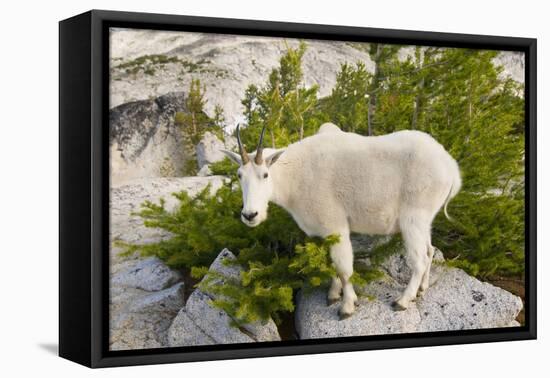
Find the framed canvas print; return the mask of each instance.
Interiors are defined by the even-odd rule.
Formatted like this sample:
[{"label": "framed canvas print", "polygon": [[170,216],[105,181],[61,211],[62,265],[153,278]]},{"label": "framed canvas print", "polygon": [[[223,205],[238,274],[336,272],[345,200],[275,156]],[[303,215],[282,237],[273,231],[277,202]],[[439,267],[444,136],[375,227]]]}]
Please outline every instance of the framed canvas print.
[{"label": "framed canvas print", "polygon": [[533,39],[102,11],[92,11],[60,22],[60,356],[91,367],[98,367],[531,339],[536,337],[536,179],[535,175],[536,43]]}]

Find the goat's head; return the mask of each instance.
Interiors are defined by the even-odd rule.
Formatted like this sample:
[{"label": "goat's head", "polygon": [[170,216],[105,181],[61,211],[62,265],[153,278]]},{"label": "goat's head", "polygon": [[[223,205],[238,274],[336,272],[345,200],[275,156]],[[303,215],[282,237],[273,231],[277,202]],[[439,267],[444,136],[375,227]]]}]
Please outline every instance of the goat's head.
[{"label": "goat's head", "polygon": [[263,155],[263,139],[265,132],[265,126],[263,127],[258,144],[257,150],[255,155],[249,155],[245,150],[240,137],[240,128],[238,124],[237,129],[237,139],[239,150],[239,154],[231,151],[222,150],[230,159],[239,165],[237,173],[241,186],[243,198],[243,207],[241,213],[241,220],[250,227],[255,227],[265,220],[267,216],[268,203],[273,192],[273,183],[270,171],[271,167],[285,150],[279,150],[265,157]]}]

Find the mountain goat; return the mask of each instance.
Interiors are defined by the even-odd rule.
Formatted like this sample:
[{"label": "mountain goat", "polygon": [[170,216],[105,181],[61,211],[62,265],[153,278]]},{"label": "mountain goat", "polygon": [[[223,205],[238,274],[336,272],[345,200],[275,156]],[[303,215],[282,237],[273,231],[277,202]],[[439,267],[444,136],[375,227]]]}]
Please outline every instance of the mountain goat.
[{"label": "mountain goat", "polygon": [[243,196],[242,221],[252,228],[267,219],[268,202],[273,202],[288,211],[306,235],[325,237],[332,234],[340,234],[340,241],[331,247],[330,255],[338,276],[333,278],[328,294],[328,304],[338,301],[343,292],[343,298],[339,313],[341,320],[354,313],[357,297],[350,281],[353,271],[353,253],[349,232],[385,235],[401,232],[412,274],[410,281],[401,296],[393,304],[394,310],[404,310],[417,295],[422,295],[428,287],[430,270],[434,249],[431,243],[431,223],[442,206],[447,217],[447,203],[459,192],[461,181],[458,164],[442,146],[428,134],[417,131],[401,131],[382,136],[366,137],[342,131],[334,124],[323,124],[318,133],[280,150],[263,149],[262,144],[265,127],[262,131],[256,154],[248,154],[242,145],[237,127],[239,153],[224,151],[227,156],[239,165],[238,174]]}]

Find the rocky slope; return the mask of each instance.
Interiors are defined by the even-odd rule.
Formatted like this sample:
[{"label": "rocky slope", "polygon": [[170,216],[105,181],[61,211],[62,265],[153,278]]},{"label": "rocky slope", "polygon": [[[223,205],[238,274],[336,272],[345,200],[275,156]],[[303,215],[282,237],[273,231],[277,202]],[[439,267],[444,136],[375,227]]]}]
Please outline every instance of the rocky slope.
[{"label": "rocky slope", "polygon": [[170,269],[159,260],[155,258],[142,259],[137,256],[125,257],[120,256],[121,249],[114,244],[118,241],[133,243],[144,243],[157,241],[168,236],[165,232],[145,227],[139,217],[131,214],[140,210],[140,205],[145,201],[158,202],[163,197],[166,201],[165,208],[170,209],[178,203],[171,193],[185,190],[192,195],[201,190],[209,184],[217,191],[225,178],[218,176],[205,177],[137,179],[118,186],[112,186],[110,194],[110,270],[109,293],[110,349],[115,350],[150,348],[167,346],[167,332],[174,318],[185,304],[184,297],[185,288],[182,275]]},{"label": "rocky slope", "polygon": [[225,178],[220,176],[204,177],[164,178],[155,178],[151,179],[145,178],[132,180],[120,185],[112,185],[110,193],[110,215],[111,241],[138,242],[148,243],[158,240],[166,235],[159,231],[144,227],[140,217],[131,214],[140,210],[141,204],[146,201],[158,202],[162,198],[166,201],[165,208],[171,209],[177,204],[177,200],[171,194],[175,192],[186,191],[191,195],[196,194],[210,183],[213,192],[220,188]]},{"label": "rocky slope", "polygon": [[422,298],[418,298],[406,311],[394,311],[390,305],[402,292],[407,285],[411,272],[407,265],[403,252],[395,254],[386,260],[382,266],[385,276],[360,289],[361,293],[356,313],[350,319],[340,320],[337,314],[338,304],[326,306],[326,290],[319,290],[309,295],[299,295],[296,314],[296,330],[301,339],[351,336],[358,336],[388,334],[488,328],[520,326],[515,320],[523,306],[520,298],[502,289],[475,279],[459,269],[446,267],[441,251],[436,251],[431,271],[430,287]]},{"label": "rocky slope", "polygon": [[[135,243],[152,243],[170,235],[163,232],[145,227],[140,218],[132,214],[140,209],[140,205],[145,201],[159,202],[161,198],[166,199],[165,208],[172,209],[178,201],[170,194],[185,190],[192,196],[210,184],[213,192],[222,185],[224,177],[219,176],[201,177],[139,179],[111,188],[110,209],[111,242],[110,259],[110,279],[109,284],[110,302],[110,349],[117,350],[165,347],[172,345],[200,345],[208,340],[212,343],[229,343],[276,340],[280,339],[276,328],[273,322],[264,325],[258,324],[242,331],[231,327],[228,315],[211,306],[209,302],[211,298],[197,289],[185,302],[185,286],[182,274],[169,268],[155,257],[142,259],[138,256],[120,256],[121,249],[115,245],[116,241]],[[223,259],[231,258],[232,254],[227,251],[223,251],[211,268],[221,273],[234,276],[238,271],[227,269],[222,263]]]},{"label": "rocky slope", "polygon": [[[267,341],[281,341],[275,322],[271,320],[265,323],[248,324],[242,328],[233,327],[231,317],[224,311],[214,307],[210,302],[217,298],[197,288],[190,296],[185,305],[174,319],[168,333],[168,346],[210,345],[214,344],[245,343]],[[209,270],[220,274],[228,279],[234,279],[238,278],[241,270],[237,266],[225,265],[227,261],[235,260],[235,256],[229,250],[225,249],[218,256],[211,266]],[[218,283],[222,285],[223,281]]]},{"label": "rocky slope", "polygon": [[[363,293],[357,311],[351,318],[340,321],[337,314],[337,304],[327,307],[325,290],[316,291],[309,295],[298,294],[295,318],[296,333],[301,339],[350,336],[518,326],[514,320],[523,306],[520,298],[494,286],[471,277],[461,270],[445,266],[441,252],[437,252],[431,274],[431,286],[425,295],[406,311],[394,312],[389,305],[407,284],[410,274],[403,253],[399,251],[385,261],[382,267],[386,277],[357,290]],[[110,349],[115,350],[153,348],[171,346],[200,345],[281,340],[277,328],[272,321],[250,325],[239,329],[231,326],[231,318],[227,313],[211,305],[212,296],[196,288],[186,299],[182,274],[169,268],[156,258],[121,257],[119,249],[112,244],[110,270]],[[170,193],[186,189],[191,195],[210,184],[215,191],[225,179],[219,176],[202,177],[139,179],[111,189],[111,242],[118,240],[143,243],[152,242],[169,235],[144,227],[140,219],[132,215],[144,200],[156,202],[165,197],[168,210],[177,204]],[[224,260],[235,259],[230,251],[223,249],[210,267],[210,271],[215,271],[229,278],[238,277],[239,267],[225,265]],[[363,252],[384,241],[362,236],[354,238],[354,250]],[[368,258],[355,261],[359,264],[369,264]]]},{"label": "rocky slope", "polygon": [[[242,117],[242,106],[240,102],[249,83],[259,85],[264,83],[271,70],[278,65],[278,61],[287,46],[296,46],[298,41],[291,39],[249,36],[237,36],[201,33],[188,33],[145,30],[117,29],[111,31],[111,83],[110,104],[111,108],[131,101],[149,99],[171,92],[187,90],[192,78],[200,78],[202,83],[206,88],[206,112],[212,117],[215,105],[222,105],[227,121],[233,123]],[[368,54],[344,43],[328,41],[308,40],[308,48],[303,60],[304,79],[307,86],[319,85],[319,96],[328,96],[335,82],[341,63],[362,61],[371,72],[374,66]],[[523,74],[524,62],[523,53],[503,52],[494,60],[505,67],[505,74],[520,82],[524,80]],[[404,58],[410,53],[411,49],[403,49],[401,54]]]},{"label": "rocky slope", "polygon": [[[175,124],[175,116],[176,112],[186,113],[185,102],[186,95],[182,92],[175,92],[166,94],[151,100],[143,100],[127,103],[116,107],[110,111],[110,150],[111,184],[117,186],[135,179],[149,177],[164,177],[181,176],[184,171],[188,160],[193,151],[185,150],[181,127]],[[236,145],[235,137],[226,137],[225,143],[221,141],[213,134],[207,131],[200,142],[196,147],[196,152],[199,170],[205,165],[223,159],[220,148],[234,149]]]},{"label": "rocky slope", "polygon": [[[212,116],[215,105],[222,105],[227,120],[232,123],[239,119],[242,112],[241,100],[248,84],[263,84],[272,69],[278,65],[278,60],[288,45],[294,47],[299,42],[279,38],[153,31],[118,30],[111,33],[111,107],[131,101],[156,97],[167,92],[187,90],[192,78],[200,78],[201,84],[205,85],[207,99],[206,112]],[[336,75],[341,63],[348,62],[365,61],[369,70],[374,67],[367,54],[345,44],[326,41],[308,41],[308,49],[304,58],[304,77],[307,86],[319,84],[321,96],[328,95],[336,80]],[[146,55],[162,55],[173,61],[156,64],[147,59],[140,65],[131,65]],[[134,67],[141,67],[135,72],[131,72]]]},{"label": "rocky slope", "polygon": [[[232,125],[243,118],[241,101],[248,84],[262,85],[288,46],[296,46],[298,41],[278,38],[138,30],[115,29],[111,33],[110,144],[112,182],[118,184],[136,178],[178,176],[183,174],[190,152],[183,149],[181,129],[173,122],[176,112],[186,113],[185,103],[186,93],[192,79],[199,78],[206,91],[205,112],[212,118],[216,104],[222,106],[227,124]],[[367,53],[348,44],[338,42],[310,40],[303,61],[304,80],[307,86],[318,85],[320,97],[330,94],[342,63],[364,62],[367,69],[372,71],[374,66]],[[522,83],[524,79],[524,58],[522,53],[502,52],[494,61],[504,67],[503,75],[509,76]],[[402,48],[399,53],[403,60],[414,52],[412,48]],[[201,168],[204,162],[199,161]]]},{"label": "rocky slope", "polygon": [[151,100],[144,100],[127,103],[110,110],[110,150],[111,178],[112,184],[116,185],[121,182],[141,177],[148,177],[175,176],[183,170],[188,154],[182,147],[183,143],[181,130],[175,123],[175,112],[185,112],[185,95],[181,93],[170,93]]}]

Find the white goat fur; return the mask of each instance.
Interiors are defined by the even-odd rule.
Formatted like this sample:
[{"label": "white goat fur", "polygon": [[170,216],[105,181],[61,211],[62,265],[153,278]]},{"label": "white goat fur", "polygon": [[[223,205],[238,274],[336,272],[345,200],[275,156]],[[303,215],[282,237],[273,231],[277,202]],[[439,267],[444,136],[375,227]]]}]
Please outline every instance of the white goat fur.
[{"label": "white goat fur", "polygon": [[[353,253],[349,236],[350,232],[385,235],[401,232],[407,253],[407,259],[412,271],[410,282],[400,298],[394,303],[395,309],[404,310],[416,296],[424,293],[429,284],[429,273],[434,250],[431,241],[431,224],[438,211],[456,195],[461,186],[459,168],[456,162],[443,147],[428,134],[417,131],[401,131],[382,136],[366,137],[341,131],[335,124],[323,124],[316,135],[304,139],[287,147],[279,158],[280,151],[264,149],[265,162],[259,166],[251,162],[239,168],[243,190],[243,211],[258,211],[259,215],[256,223],[242,221],[254,227],[267,217],[268,200],[278,204],[289,212],[302,230],[308,235],[325,237],[332,234],[340,234],[340,242],[331,248],[330,254],[338,275],[333,280],[328,295],[329,304],[337,300],[343,290],[343,302],[339,311],[342,319],[354,313],[357,297],[349,280],[353,272]],[[233,160],[240,162],[239,155],[227,153]],[[269,171],[269,178],[262,177]]]}]

